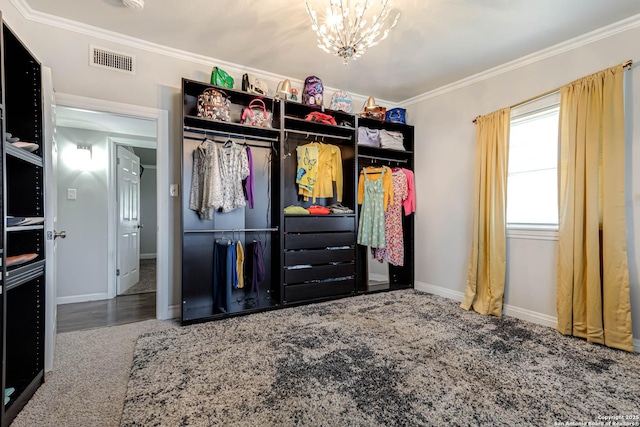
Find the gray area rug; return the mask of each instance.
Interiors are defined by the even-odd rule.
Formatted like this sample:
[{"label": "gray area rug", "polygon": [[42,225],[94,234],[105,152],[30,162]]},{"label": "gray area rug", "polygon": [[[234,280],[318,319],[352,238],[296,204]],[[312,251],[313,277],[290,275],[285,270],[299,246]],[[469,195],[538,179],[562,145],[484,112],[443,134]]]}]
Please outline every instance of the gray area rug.
[{"label": "gray area rug", "polygon": [[596,422],[607,416],[640,416],[640,359],[638,355],[591,344],[578,338],[564,337],[552,329],[507,317],[500,319],[463,310],[454,301],[414,291],[395,291],[263,313],[143,335],[137,340],[121,426],[388,426],[455,425],[512,426],[516,425],[553,426],[561,422]]},{"label": "gray area rug", "polygon": [[156,292],[156,259],[140,259],[140,278],[138,283],[134,285],[121,295],[130,295],[153,292]]}]

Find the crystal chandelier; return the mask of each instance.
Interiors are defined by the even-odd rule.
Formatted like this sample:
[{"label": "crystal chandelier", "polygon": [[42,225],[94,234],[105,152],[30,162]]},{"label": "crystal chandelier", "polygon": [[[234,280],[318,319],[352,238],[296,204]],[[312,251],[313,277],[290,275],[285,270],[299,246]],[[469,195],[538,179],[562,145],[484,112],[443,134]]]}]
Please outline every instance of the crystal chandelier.
[{"label": "crystal chandelier", "polygon": [[329,0],[329,4],[325,10],[325,14],[320,21],[317,13],[311,6],[309,0],[304,0],[312,23],[312,29],[317,33],[318,47],[328,53],[342,57],[345,65],[351,60],[356,60],[369,48],[376,45],[387,37],[390,30],[396,25],[400,15],[398,12],[389,25],[390,20],[388,20],[391,7],[391,0]]}]

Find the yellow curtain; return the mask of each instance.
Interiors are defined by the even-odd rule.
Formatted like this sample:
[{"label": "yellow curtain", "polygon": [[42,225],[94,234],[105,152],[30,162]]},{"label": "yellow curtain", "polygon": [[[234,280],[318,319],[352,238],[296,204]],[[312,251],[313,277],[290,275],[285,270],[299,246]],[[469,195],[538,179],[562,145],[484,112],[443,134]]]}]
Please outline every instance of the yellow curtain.
[{"label": "yellow curtain", "polygon": [[482,314],[488,314],[500,317],[502,313],[506,267],[506,200],[508,145],[510,122],[510,108],[506,108],[477,119],[476,138],[476,162],[473,236],[466,288],[464,298],[461,307],[467,310],[471,308]]},{"label": "yellow curtain", "polygon": [[561,89],[559,181],[559,245],[557,297],[558,331],[566,335],[574,335],[597,343],[633,352],[626,236],[624,182],[625,164],[624,110],[623,105],[623,66],[617,66],[572,82]]}]

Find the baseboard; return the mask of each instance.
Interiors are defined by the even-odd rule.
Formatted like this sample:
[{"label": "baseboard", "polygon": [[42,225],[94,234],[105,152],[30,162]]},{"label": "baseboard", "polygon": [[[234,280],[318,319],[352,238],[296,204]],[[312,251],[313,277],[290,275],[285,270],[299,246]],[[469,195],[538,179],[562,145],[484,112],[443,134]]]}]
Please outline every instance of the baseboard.
[{"label": "baseboard", "polygon": [[181,319],[181,306],[178,304],[173,304],[175,305],[170,305],[168,310],[169,318],[170,319]]},{"label": "baseboard", "polygon": [[555,329],[557,326],[557,318],[552,316],[513,306],[509,305],[504,305],[504,313],[505,315],[528,321]]},{"label": "baseboard", "polygon": [[140,254],[140,259],[156,259],[157,256],[156,253],[148,253],[144,254]]},{"label": "baseboard", "polygon": [[80,295],[64,297],[56,297],[56,304],[59,305],[74,303],[94,301],[103,300],[108,299],[108,295],[105,291],[105,293],[100,293]]},{"label": "baseboard", "polygon": [[369,280],[372,280],[376,282],[387,282],[389,281],[389,277],[388,275],[372,273],[369,273]]},{"label": "baseboard", "polygon": [[422,282],[417,282],[416,280],[414,287],[416,290],[429,293],[443,297],[451,299],[455,301],[462,302],[464,295],[464,293],[433,285]]}]

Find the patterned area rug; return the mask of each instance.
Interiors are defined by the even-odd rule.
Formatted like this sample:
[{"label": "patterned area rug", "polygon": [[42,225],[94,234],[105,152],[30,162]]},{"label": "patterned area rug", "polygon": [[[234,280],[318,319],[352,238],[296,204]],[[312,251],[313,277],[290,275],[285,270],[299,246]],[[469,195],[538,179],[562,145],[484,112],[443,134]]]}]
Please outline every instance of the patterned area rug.
[{"label": "patterned area rug", "polygon": [[368,295],[241,317],[143,335],[137,341],[121,426],[417,426],[421,425],[548,426],[605,421],[603,417],[640,415],[640,356],[560,335],[555,330],[508,317],[500,319],[462,310],[456,302],[411,290]]},{"label": "patterned area rug", "polygon": [[121,295],[130,295],[153,292],[156,292],[156,259],[140,259],[140,278],[138,283],[134,285]]}]

